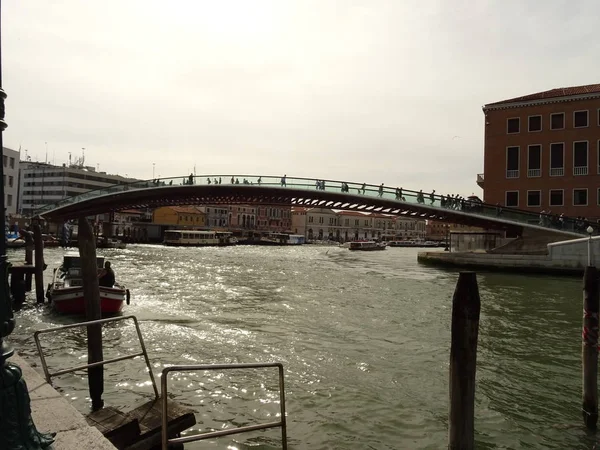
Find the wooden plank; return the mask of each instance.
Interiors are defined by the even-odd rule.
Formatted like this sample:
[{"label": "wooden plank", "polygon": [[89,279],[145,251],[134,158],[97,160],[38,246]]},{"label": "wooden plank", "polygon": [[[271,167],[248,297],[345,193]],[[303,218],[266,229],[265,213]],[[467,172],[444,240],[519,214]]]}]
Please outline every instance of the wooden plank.
[{"label": "wooden plank", "polygon": [[29,265],[23,262],[11,261],[10,262],[11,266],[9,269],[9,273],[15,272],[30,273],[32,274],[35,273],[35,266],[33,265]]},{"label": "wooden plank", "polygon": [[137,441],[140,435],[140,429],[138,420],[130,417],[126,414],[112,407],[107,407],[89,414],[86,418],[87,422],[96,428],[118,449],[122,449],[131,444]]},{"label": "wooden plank", "polygon": [[[161,419],[162,417],[160,400],[153,400],[143,405],[128,413],[128,416],[138,419],[140,424],[141,435],[139,441],[127,447],[127,450],[145,450],[156,446],[160,446],[161,432]],[[167,404],[168,428],[169,437],[175,437],[180,433],[196,424],[196,419],[193,410],[182,406],[169,400]]]}]

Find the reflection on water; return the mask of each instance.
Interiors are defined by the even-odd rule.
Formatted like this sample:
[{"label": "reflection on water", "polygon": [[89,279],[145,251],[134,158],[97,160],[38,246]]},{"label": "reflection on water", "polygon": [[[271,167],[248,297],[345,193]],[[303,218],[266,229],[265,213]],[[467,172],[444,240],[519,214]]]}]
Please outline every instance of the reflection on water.
[{"label": "reflection on water", "polygon": [[[457,273],[417,265],[415,249],[391,248],[383,252],[351,252],[340,248],[307,246],[292,248],[241,247],[181,249],[158,246],[132,246],[125,250],[103,250],[115,267],[117,278],[132,290],[132,303],[125,312],[138,316],[155,371],[168,364],[195,363],[283,362],[285,367],[289,439],[292,449],[435,449],[447,446],[447,412],[451,301]],[[477,448],[593,448],[595,441],[582,430],[580,407],[580,361],[581,284],[580,280],[484,273],[478,276],[482,300],[476,398]],[[279,412],[276,370],[260,370],[251,372],[217,372],[173,374],[169,381],[174,398],[196,410],[198,423],[190,433],[272,421]],[[120,362],[106,369],[106,403],[129,409],[153,396],[143,359]],[[45,306],[29,305],[17,315],[18,327],[12,341],[30,361],[38,361],[31,334],[38,329],[69,323],[73,319],[58,316]],[[82,332],[43,336],[53,370],[85,361],[85,338]],[[278,448],[279,433],[276,429],[185,446],[189,448]],[[138,350],[133,324],[119,323],[104,330],[105,357],[109,358]],[[88,409],[85,373],[65,375],[55,382],[81,411]],[[62,250],[47,250],[48,278],[62,259]]]}]

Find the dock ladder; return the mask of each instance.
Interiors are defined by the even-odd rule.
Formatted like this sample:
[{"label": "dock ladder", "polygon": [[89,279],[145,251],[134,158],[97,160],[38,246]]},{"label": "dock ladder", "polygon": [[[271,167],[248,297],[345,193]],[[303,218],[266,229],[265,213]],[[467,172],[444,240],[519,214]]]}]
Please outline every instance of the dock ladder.
[{"label": "dock ladder", "polygon": [[[130,413],[124,414],[113,408],[105,408],[99,411],[109,411],[100,418],[91,413],[86,419],[97,427],[117,448],[130,449],[141,449],[160,444],[162,450],[168,450],[171,444],[177,445],[195,441],[277,427],[281,427],[282,449],[287,450],[287,433],[283,365],[279,363],[215,364],[205,365],[177,365],[166,367],[162,371],[160,396],[156,383],[138,321],[134,315],[102,319],[40,330],[34,332],[34,338],[41,360],[42,367],[47,382],[51,384],[52,378],[61,375],[143,356],[147,367],[155,396],[155,400],[143,405]],[[279,381],[280,421],[241,427],[182,437],[168,438],[173,434],[177,435],[182,431],[194,425],[196,421],[192,411],[167,400],[168,394],[168,375],[173,372],[182,372],[224,370],[278,368]],[[133,320],[141,350],[134,353],[53,372],[49,370],[40,340],[40,335],[98,324],[102,325],[125,320]],[[116,436],[114,425],[127,436]],[[160,414],[160,421],[152,420]],[[141,437],[143,428],[145,435]],[[112,427],[106,423],[111,423]]]}]

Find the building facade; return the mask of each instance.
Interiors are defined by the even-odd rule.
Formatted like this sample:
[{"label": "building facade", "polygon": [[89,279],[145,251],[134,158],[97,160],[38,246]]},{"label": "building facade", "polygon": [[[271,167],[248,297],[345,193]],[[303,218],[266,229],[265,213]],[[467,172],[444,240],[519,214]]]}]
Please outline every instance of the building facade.
[{"label": "building facade", "polygon": [[19,170],[20,152],[4,147],[3,148],[3,159],[4,181],[3,179],[6,214],[13,215],[17,213],[19,184]]},{"label": "building facade", "polygon": [[600,84],[556,89],[485,105],[484,173],[478,175],[478,184],[484,189],[484,202],[540,212],[544,211],[574,217],[600,218],[600,102]]},{"label": "building facade", "polygon": [[199,208],[204,211],[206,215],[206,226],[212,228],[229,228],[230,207],[226,205],[208,205]]},{"label": "building facade", "polygon": [[233,205],[229,207],[229,228],[233,230],[248,229],[254,230],[256,225],[256,215],[257,205]]},{"label": "building facade", "polygon": [[261,231],[282,232],[290,231],[291,227],[291,206],[282,206],[258,205],[257,210],[256,229]]},{"label": "building facade", "polygon": [[172,226],[187,228],[202,228],[206,226],[206,214],[200,207],[190,206],[168,206],[156,208],[153,213],[153,224]]},{"label": "building facade", "polygon": [[292,212],[291,231],[296,234],[304,235],[307,240],[333,240],[341,242],[364,239],[393,240],[402,240],[425,239],[425,220],[389,215],[373,213],[367,213],[356,211],[338,211],[327,208],[311,208],[293,207]]},{"label": "building facade", "polygon": [[481,233],[485,231],[483,228],[466,225],[434,220],[427,220],[425,236],[427,240],[436,241],[444,241],[448,240],[451,232],[466,232]]},{"label": "building facade", "polygon": [[30,216],[38,209],[45,205],[55,203],[65,198],[81,194],[85,192],[118,184],[127,184],[138,180],[96,171],[93,166],[84,166],[80,164],[57,166],[45,163],[22,161],[19,165],[19,179],[18,212],[23,215]]}]

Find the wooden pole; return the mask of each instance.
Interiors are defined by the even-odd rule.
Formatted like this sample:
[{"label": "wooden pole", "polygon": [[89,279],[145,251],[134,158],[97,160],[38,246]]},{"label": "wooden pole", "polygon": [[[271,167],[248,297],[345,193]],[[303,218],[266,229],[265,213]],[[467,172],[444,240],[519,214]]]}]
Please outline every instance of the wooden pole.
[{"label": "wooden pole", "polygon": [[451,343],[450,360],[450,371],[449,441],[448,450],[474,450],[474,411],[476,363],[480,309],[480,300],[475,272],[461,272],[454,293],[452,307]]},{"label": "wooden pole", "polygon": [[41,230],[41,226],[38,220],[34,220],[33,225],[34,242],[35,274],[36,299],[37,303],[44,303],[44,290],[43,273],[44,269],[43,242]]},{"label": "wooden pole", "polygon": [[597,425],[598,415],[598,391],[597,384],[598,360],[599,290],[598,270],[594,267],[589,266],[585,268],[584,279],[583,307],[584,311],[582,337],[582,375],[583,379],[582,408],[583,418],[585,425],[588,429],[595,430]]},{"label": "wooden pole", "polygon": [[[33,265],[33,248],[29,245],[26,242],[25,253],[25,263],[29,265]],[[25,276],[25,282],[26,292],[30,292],[32,288],[32,274],[28,271]]]},{"label": "wooden pole", "polygon": [[[86,320],[89,321],[101,319],[100,296],[98,278],[98,272],[94,232],[90,223],[85,217],[80,217],[78,223],[78,244],[81,262],[86,314]],[[101,409],[104,404],[102,399],[103,389],[103,379],[104,371],[103,366],[88,369],[88,381],[90,396],[92,400],[92,407],[94,411]],[[102,328],[100,324],[87,326],[88,363],[103,361],[102,336]]]}]

